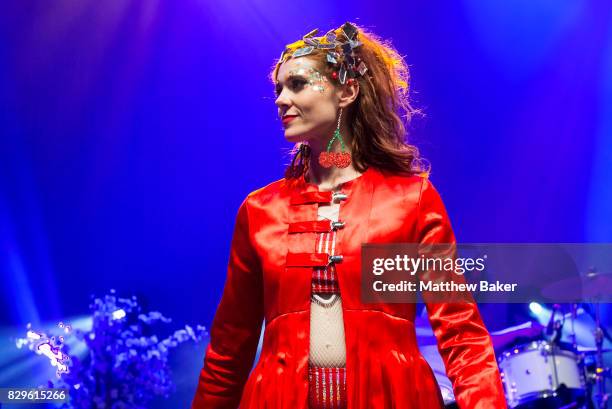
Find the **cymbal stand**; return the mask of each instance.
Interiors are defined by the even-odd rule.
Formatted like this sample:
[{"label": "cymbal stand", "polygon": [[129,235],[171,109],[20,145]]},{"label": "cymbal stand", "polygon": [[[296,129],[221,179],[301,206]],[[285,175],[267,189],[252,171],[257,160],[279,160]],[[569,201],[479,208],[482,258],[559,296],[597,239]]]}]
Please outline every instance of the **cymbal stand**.
[{"label": "cymbal stand", "polygon": [[606,384],[606,380],[610,375],[610,369],[604,367],[603,352],[604,331],[601,325],[600,307],[600,303],[594,303],[595,315],[595,330],[594,332],[596,344],[596,369],[595,380],[597,388],[597,392],[596,397],[599,409],[607,409],[610,395],[605,391]]}]

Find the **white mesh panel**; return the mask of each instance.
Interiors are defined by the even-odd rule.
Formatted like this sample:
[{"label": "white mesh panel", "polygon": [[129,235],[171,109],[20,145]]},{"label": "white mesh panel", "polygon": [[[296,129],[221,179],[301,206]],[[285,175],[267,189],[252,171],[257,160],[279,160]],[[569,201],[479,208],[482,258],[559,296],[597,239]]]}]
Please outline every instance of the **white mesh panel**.
[{"label": "white mesh panel", "polygon": [[[324,295],[312,295],[330,301],[323,301],[317,300],[311,302],[310,337],[310,352],[309,361],[313,366],[326,367],[345,367],[346,359],[345,334],[343,322],[342,301],[338,295],[334,294],[326,294]],[[324,306],[319,304],[328,303],[330,304]]]}]

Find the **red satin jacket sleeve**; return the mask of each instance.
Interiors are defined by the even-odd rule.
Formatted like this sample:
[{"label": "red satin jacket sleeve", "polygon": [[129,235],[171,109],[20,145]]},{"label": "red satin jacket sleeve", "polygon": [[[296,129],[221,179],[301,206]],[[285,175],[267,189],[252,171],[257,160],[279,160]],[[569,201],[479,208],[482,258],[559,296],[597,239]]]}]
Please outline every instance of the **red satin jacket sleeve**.
[{"label": "red satin jacket sleeve", "polygon": [[226,281],[223,294],[211,327],[210,339],[193,404],[192,409],[233,409],[238,408],[242,392],[255,358],[263,317],[263,287],[260,263],[251,244],[249,228],[249,217],[246,199],[241,206],[238,213],[232,241]]},{"label": "red satin jacket sleeve", "polygon": [[[457,404],[461,409],[475,409],[506,408],[506,402],[490,336],[480,317],[476,303],[426,303],[429,319],[438,342],[438,348],[444,362],[448,376],[452,383]],[[426,180],[423,184],[419,206],[418,228],[420,233],[420,243],[428,244],[443,243],[455,243],[455,238],[443,204],[438,194],[430,182]]]}]

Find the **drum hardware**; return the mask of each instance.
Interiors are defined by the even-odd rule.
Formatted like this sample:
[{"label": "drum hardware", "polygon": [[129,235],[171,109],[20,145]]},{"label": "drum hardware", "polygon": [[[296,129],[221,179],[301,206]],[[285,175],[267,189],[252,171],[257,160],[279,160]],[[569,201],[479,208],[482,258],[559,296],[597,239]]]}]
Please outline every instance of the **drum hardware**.
[{"label": "drum hardware", "polygon": [[604,352],[603,345],[605,338],[612,342],[612,338],[602,324],[599,300],[600,301],[610,294],[609,290],[612,288],[612,275],[599,273],[595,268],[590,268],[585,277],[587,281],[587,285],[584,289],[585,295],[590,298],[591,302],[590,306],[586,306],[585,311],[595,320],[595,328],[593,333],[595,340],[595,349],[593,353],[595,357],[595,367],[594,376],[590,377],[593,381],[592,386],[596,387],[595,399],[599,409],[603,409],[607,408],[610,394],[606,392],[605,387],[606,379],[611,377],[610,368],[605,368],[603,356]]},{"label": "drum hardware", "polygon": [[597,388],[596,398],[599,408],[603,409],[607,408],[607,405],[610,395],[606,393],[605,386],[606,378],[610,377],[610,368],[604,368],[603,353],[604,330],[601,324],[600,307],[599,303],[594,303],[595,313],[595,322],[596,326],[595,331],[596,351],[595,353],[596,359],[595,384]]},{"label": "drum hardware", "polygon": [[547,403],[557,407],[574,403],[582,404],[586,396],[586,382],[582,372],[580,357],[569,346],[560,343],[556,345],[547,340],[539,340],[516,346],[511,350],[503,352],[498,360],[503,384],[506,392],[509,408],[528,408]]},{"label": "drum hardware", "polygon": [[[560,295],[580,300],[584,299],[591,302],[582,304],[583,310],[594,319],[595,327],[593,333],[595,343],[595,349],[582,353],[583,360],[586,354],[594,355],[595,361],[594,367],[591,372],[587,372],[585,367],[585,377],[587,384],[588,396],[591,396],[590,390],[595,387],[595,398],[598,409],[607,409],[610,394],[606,392],[605,387],[606,379],[611,378],[611,369],[604,366],[603,354],[607,352],[603,347],[604,340],[606,339],[612,342],[612,338],[601,322],[600,302],[609,301],[612,290],[612,274],[599,273],[593,266],[583,276],[563,279],[550,284],[543,289],[542,294],[550,299],[557,299]],[[573,349],[577,351],[581,348],[577,344],[575,326],[578,304],[571,303],[571,321],[570,337]],[[558,341],[554,337],[551,341]]]},{"label": "drum hardware", "polygon": [[[610,337],[601,323],[600,304],[574,304],[570,305],[570,313],[564,315],[560,306],[554,306],[551,312],[551,317],[546,326],[542,328],[540,339],[528,343],[512,345],[501,352],[498,359],[502,380],[507,398],[508,406],[513,409],[534,408],[573,408],[606,409],[610,396],[605,389],[605,382],[612,377],[612,369],[604,367],[603,354],[612,352],[611,348],[603,349],[603,342]],[[575,324],[578,314],[583,311],[593,318],[595,329],[592,334],[595,341],[595,348],[577,345],[576,328]],[[530,327],[526,324],[491,334],[494,340],[500,334],[516,333],[517,337],[525,334],[515,329]],[[561,342],[561,335],[569,337],[569,343]]]},{"label": "drum hardware", "polygon": [[[574,295],[579,299],[590,298],[591,303],[569,303],[569,312],[563,311],[565,305],[554,305],[548,325],[544,327],[537,322],[533,321],[491,333],[491,338],[498,353],[498,362],[509,409],[555,408],[560,409],[607,409],[610,395],[605,389],[606,380],[612,378],[612,369],[604,366],[603,354],[612,352],[612,348],[604,349],[603,345],[606,338],[612,343],[612,339],[601,321],[600,305],[594,301],[609,298],[612,293],[612,275],[598,273],[592,269],[584,277],[561,280],[546,287],[543,293],[547,291],[556,294],[562,293]],[[576,324],[585,325],[578,320],[582,313],[582,319],[588,316],[592,317],[595,328],[590,337],[576,331]],[[423,343],[435,345],[435,337],[427,325],[428,332],[420,334],[417,324],[417,336],[428,340]],[[517,345],[516,339],[538,337],[538,340]],[[446,408],[455,408],[455,402],[445,400]],[[591,344],[594,339],[596,347],[586,347]],[[569,339],[569,343],[561,342],[562,338]]]}]

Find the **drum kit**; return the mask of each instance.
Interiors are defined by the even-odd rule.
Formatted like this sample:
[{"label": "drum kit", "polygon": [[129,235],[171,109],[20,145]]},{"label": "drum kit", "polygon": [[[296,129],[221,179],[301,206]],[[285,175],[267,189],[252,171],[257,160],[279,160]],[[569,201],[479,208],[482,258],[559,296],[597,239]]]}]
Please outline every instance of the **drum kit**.
[{"label": "drum kit", "polygon": [[[602,322],[600,308],[601,304],[596,302],[599,297],[612,295],[612,276],[590,272],[596,285],[584,286],[584,281],[578,283],[574,277],[550,284],[543,292],[571,294],[578,287],[581,293],[576,299],[583,297],[589,299],[590,303],[555,304],[552,308],[550,319],[545,327],[536,322],[528,322],[522,325],[491,333],[492,342],[497,352],[499,366],[508,405],[511,409],[573,408],[602,409],[608,408],[609,395],[605,383],[612,378],[612,368],[606,366],[604,361],[612,359],[612,349],[604,348],[604,341],[612,343],[612,339]],[[421,345],[421,352],[433,368],[447,409],[456,408],[450,382],[445,374],[443,365],[434,345]],[[432,342],[421,328],[421,338],[427,343]],[[576,331],[578,323],[581,331]]]}]

